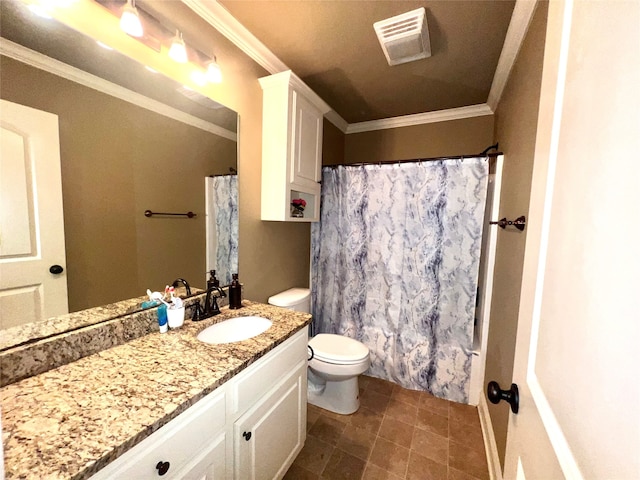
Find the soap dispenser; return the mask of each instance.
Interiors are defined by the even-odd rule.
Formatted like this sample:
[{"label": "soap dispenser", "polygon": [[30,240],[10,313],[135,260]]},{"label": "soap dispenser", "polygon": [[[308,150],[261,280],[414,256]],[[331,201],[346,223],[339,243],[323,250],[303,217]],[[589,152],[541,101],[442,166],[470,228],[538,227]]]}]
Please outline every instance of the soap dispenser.
[{"label": "soap dispenser", "polygon": [[242,298],[241,291],[241,287],[240,283],[238,279],[238,274],[236,273],[232,275],[232,282],[229,287],[229,309],[238,309],[243,307],[241,302]]}]

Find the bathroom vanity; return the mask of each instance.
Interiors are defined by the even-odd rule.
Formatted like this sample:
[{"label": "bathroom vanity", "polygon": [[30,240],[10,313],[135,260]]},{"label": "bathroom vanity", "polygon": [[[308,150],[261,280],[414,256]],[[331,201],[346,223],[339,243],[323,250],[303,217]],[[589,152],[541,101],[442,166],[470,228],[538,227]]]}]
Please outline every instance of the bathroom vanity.
[{"label": "bathroom vanity", "polygon": [[[306,371],[307,329],[311,315],[244,301],[245,307],[238,310],[223,309],[222,314],[202,322],[186,322],[182,328],[165,334],[153,333],[0,388],[6,478],[228,478],[281,478],[303,446],[306,432]],[[219,321],[243,315],[258,315],[272,320],[273,326],[256,337],[236,343],[208,345],[195,338],[201,330]]]}]

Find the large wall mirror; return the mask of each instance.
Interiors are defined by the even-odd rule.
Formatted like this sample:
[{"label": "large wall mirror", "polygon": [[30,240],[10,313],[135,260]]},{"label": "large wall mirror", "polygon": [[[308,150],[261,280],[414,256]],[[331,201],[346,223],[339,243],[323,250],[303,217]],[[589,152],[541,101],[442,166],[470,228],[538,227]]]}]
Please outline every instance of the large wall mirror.
[{"label": "large wall mirror", "polygon": [[[9,102],[57,115],[58,119],[63,215],[59,220],[64,226],[66,253],[61,261],[68,288],[68,308],[73,312],[144,295],[147,288],[159,291],[179,277],[185,278],[193,287],[204,288],[206,270],[216,269],[222,285],[230,283],[231,273],[237,272],[237,141],[238,115],[228,108],[165,77],[114,51],[101,48],[95,41],[55,21],[34,16],[21,0],[2,0],[0,4],[2,47],[0,70],[0,97]],[[36,52],[36,65],[41,54],[92,75],[77,81],[34,65],[31,52]],[[82,83],[96,76],[114,86],[112,95]],[[147,210],[163,213],[194,213],[195,217],[162,215],[144,216]],[[12,289],[10,279],[0,272],[2,293]],[[16,306],[8,301],[1,306],[4,313]],[[10,319],[2,318],[0,328],[12,327]],[[5,112],[0,110],[0,119],[5,120]],[[16,260],[6,257],[1,262]]]}]

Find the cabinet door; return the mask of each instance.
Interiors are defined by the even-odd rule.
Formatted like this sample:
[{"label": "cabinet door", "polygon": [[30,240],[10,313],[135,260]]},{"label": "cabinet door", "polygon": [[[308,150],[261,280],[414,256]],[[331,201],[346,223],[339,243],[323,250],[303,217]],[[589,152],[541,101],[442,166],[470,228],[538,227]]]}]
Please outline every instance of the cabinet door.
[{"label": "cabinet door", "polygon": [[235,457],[234,478],[256,480],[281,479],[303,446],[306,434],[306,362],[299,362],[292,374],[288,376],[268,395],[234,423],[234,447]]},{"label": "cabinet door", "polygon": [[293,125],[292,148],[293,152],[291,177],[289,182],[303,186],[312,186],[321,180],[322,148],[322,139],[323,117],[320,111],[294,89],[292,99]]},{"label": "cabinet door", "polygon": [[177,473],[176,477],[185,480],[224,480],[227,478],[226,467],[226,437],[223,433],[208,446],[202,454],[198,455],[196,459],[188,465],[181,471]]}]

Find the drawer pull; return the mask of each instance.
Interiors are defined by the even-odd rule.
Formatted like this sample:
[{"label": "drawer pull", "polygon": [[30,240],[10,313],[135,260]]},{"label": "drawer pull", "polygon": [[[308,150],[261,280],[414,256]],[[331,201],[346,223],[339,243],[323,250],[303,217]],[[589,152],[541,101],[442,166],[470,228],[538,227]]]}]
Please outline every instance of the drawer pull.
[{"label": "drawer pull", "polygon": [[244,437],[246,441],[248,441],[250,440],[252,435],[251,432],[243,432],[242,436]]},{"label": "drawer pull", "polygon": [[170,462],[165,462],[161,461],[157,463],[156,468],[158,471],[158,476],[162,476],[166,474],[170,467]]}]

